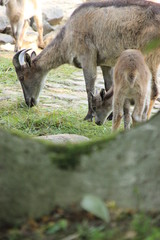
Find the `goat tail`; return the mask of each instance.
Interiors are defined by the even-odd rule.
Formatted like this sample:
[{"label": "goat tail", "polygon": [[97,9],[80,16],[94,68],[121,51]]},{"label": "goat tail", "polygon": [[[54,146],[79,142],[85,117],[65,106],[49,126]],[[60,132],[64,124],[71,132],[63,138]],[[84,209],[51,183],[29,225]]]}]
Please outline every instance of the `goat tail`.
[{"label": "goat tail", "polygon": [[126,78],[129,83],[131,88],[133,88],[135,84],[137,77],[137,71],[130,71],[132,72],[128,72],[126,75]]}]

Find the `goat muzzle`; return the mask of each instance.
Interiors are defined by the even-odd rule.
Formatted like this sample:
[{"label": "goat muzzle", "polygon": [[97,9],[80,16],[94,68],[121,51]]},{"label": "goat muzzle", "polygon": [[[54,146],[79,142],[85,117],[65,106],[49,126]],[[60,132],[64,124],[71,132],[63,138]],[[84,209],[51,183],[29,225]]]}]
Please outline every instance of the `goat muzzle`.
[{"label": "goat muzzle", "polygon": [[102,126],[100,125],[104,124],[100,121],[95,121],[95,122],[98,126]]},{"label": "goat muzzle", "polygon": [[37,106],[37,101],[33,98],[27,98],[29,99],[25,99],[25,101],[28,107],[30,108],[35,106],[36,104]]}]

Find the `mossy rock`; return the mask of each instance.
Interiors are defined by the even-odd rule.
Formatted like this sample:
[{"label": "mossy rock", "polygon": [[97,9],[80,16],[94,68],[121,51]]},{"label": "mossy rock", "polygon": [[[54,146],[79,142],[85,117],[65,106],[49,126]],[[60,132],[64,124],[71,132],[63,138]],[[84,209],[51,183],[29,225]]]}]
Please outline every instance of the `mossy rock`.
[{"label": "mossy rock", "polygon": [[160,133],[159,129],[160,123],[160,114],[158,114],[149,121],[127,132],[123,132],[117,135],[113,135],[110,139],[102,139],[98,141],[82,143],[77,145],[72,144],[62,145],[56,145],[35,140],[22,136],[7,132],[1,129],[0,132],[0,187],[1,191],[0,198],[0,226],[7,224],[18,224],[29,218],[37,218],[49,213],[55,205],[68,206],[73,203],[79,203],[84,195],[89,193],[97,195],[106,200],[114,200],[120,207],[144,210],[160,211],[160,149],[159,145]]}]

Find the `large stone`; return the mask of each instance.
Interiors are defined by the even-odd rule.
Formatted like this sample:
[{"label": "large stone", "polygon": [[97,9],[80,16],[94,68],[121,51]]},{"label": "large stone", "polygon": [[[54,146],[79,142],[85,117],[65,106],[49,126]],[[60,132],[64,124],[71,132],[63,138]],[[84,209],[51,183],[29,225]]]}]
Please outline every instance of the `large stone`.
[{"label": "large stone", "polygon": [[[55,29],[55,27],[51,26],[44,18],[43,23],[43,34],[44,36],[52,31],[56,30]],[[35,22],[33,22],[32,27],[34,30],[35,31],[37,31],[37,27]]]},{"label": "large stone", "polygon": [[8,26],[9,25],[9,21],[6,15],[6,11],[4,6],[0,6],[0,33],[4,32]]},{"label": "large stone", "polygon": [[8,43],[13,44],[15,41],[13,37],[7,34],[0,33],[0,44]]},{"label": "large stone", "polygon": [[56,135],[51,135],[41,136],[37,138],[39,139],[48,140],[56,144],[59,144],[70,143],[68,142],[73,143],[80,143],[78,142],[88,141],[89,139],[87,137],[74,134],[58,134]]},{"label": "large stone", "polygon": [[49,2],[44,4],[43,5],[42,10],[44,19],[52,25],[56,25],[60,23],[63,18],[63,13],[62,9],[58,8],[60,7],[55,7],[55,6],[54,2]]},{"label": "large stone", "polygon": [[43,22],[43,32],[44,36],[52,31],[54,31],[54,27],[49,24],[45,19]]},{"label": "large stone", "polygon": [[88,193],[96,195],[108,201],[114,200],[121,207],[142,210],[160,211],[160,149],[159,145],[160,133],[159,129],[160,123],[160,113],[148,122],[124,133],[121,133],[109,139],[104,139],[94,142],[88,142],[76,145],[72,144],[63,146],[54,145],[50,143],[43,143],[26,137],[22,137],[0,130],[0,188],[1,192],[0,197],[0,226],[7,224],[17,224],[29,218],[37,218],[49,213],[55,205],[68,206],[73,203],[79,203],[83,196]]}]

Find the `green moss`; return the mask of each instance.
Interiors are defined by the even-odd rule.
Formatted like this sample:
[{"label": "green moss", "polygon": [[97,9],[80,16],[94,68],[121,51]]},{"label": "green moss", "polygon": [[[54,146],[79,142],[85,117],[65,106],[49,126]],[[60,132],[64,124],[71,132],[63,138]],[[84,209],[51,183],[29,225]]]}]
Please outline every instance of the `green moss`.
[{"label": "green moss", "polygon": [[[115,135],[111,135],[110,137],[106,137],[99,140],[85,142],[78,144],[71,144],[63,145],[53,144],[48,141],[34,140],[30,138],[26,135],[21,132],[13,131],[9,132],[3,131],[5,130],[0,129],[0,133],[1,139],[0,143],[1,147],[1,154],[6,156],[8,159],[12,159],[14,153],[18,152],[20,158],[25,158],[26,155],[27,159],[33,158],[31,156],[36,154],[36,158],[43,158],[43,155],[48,159],[52,161],[58,168],[63,169],[75,169],[80,163],[82,156],[91,154],[95,151],[102,149],[105,145],[116,137]],[[4,145],[6,141],[8,145]],[[6,151],[8,152],[6,155]]]},{"label": "green moss", "polygon": [[117,134],[113,134],[108,137],[104,137],[98,140],[88,141],[90,142],[85,142],[78,144],[56,145],[48,144],[46,145],[49,153],[49,157],[53,162],[57,166],[62,169],[72,169],[77,168],[80,163],[80,158],[81,160],[82,156],[89,155],[92,153],[104,148],[104,145],[116,138]]}]

